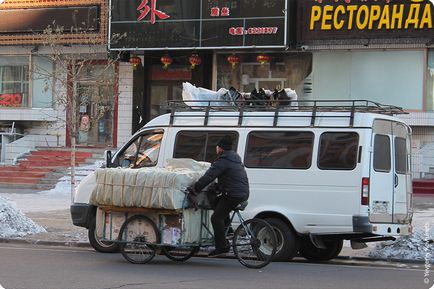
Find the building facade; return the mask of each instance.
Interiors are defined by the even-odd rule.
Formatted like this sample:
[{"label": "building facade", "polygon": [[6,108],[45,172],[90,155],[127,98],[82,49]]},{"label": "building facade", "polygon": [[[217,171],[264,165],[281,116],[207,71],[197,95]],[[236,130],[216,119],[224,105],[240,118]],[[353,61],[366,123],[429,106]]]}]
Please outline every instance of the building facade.
[{"label": "building facade", "polygon": [[133,72],[133,130],[138,129],[144,122],[163,112],[161,105],[167,99],[182,99],[182,82],[190,82],[199,87],[214,89],[233,87],[242,92],[248,92],[261,88],[272,90],[290,87],[296,91],[299,100],[321,100],[328,99],[351,100],[365,99],[384,104],[402,106],[410,114],[402,116],[413,128],[413,169],[416,177],[429,177],[429,169],[434,166],[433,61],[433,4],[429,1],[415,1],[393,0],[389,1],[361,0],[342,1],[322,0],[297,1],[293,0],[255,1],[162,1],[141,1],[134,3],[112,0],[110,33],[126,33],[127,37],[120,43],[108,46],[114,51],[122,51],[141,57],[143,65]]},{"label": "building facade", "polygon": [[[95,105],[80,106],[77,115],[77,122],[87,115],[93,122],[90,128],[86,128],[86,117],[83,125],[84,131],[77,133],[77,142],[85,146],[119,147],[134,132],[152,118],[164,112],[164,101],[182,98],[183,83],[188,82],[196,86],[215,90],[233,87],[239,91],[246,92],[261,88],[272,90],[286,88],[295,89],[299,100],[320,100],[329,99],[352,100],[364,99],[403,107],[409,114],[400,116],[411,125],[413,132],[413,169],[415,177],[429,177],[430,167],[434,167],[434,53],[433,6],[431,1],[381,0],[311,0],[224,1],[216,0],[175,1],[155,0],[130,1],[111,0],[109,4],[102,1],[70,1],[66,0],[34,5],[57,5],[69,7],[76,5],[100,5],[98,35],[108,34],[105,40],[111,53],[121,53],[122,57],[111,76],[113,86],[93,89],[111,97],[112,103],[106,102],[103,109],[95,109]],[[0,121],[7,123],[13,121],[24,126],[24,134],[46,132],[41,120],[28,119],[51,97],[43,93],[33,94],[28,100],[23,100],[20,108],[2,105],[0,109]],[[0,34],[1,48],[1,57],[16,56],[21,53],[30,56],[34,45],[19,38],[9,39],[12,31],[2,30]],[[68,145],[68,128],[49,131],[55,132],[57,145]],[[20,7],[17,1],[5,1],[0,8],[0,12]],[[30,90],[38,90],[38,81],[31,80]],[[9,25],[8,30],[18,31],[17,27]],[[101,43],[101,56],[106,47]],[[18,100],[9,95],[9,102]],[[73,43],[73,50],[81,44]],[[21,29],[17,36],[24,37]],[[39,95],[40,102],[33,95]],[[24,80],[20,85],[27,86]]]},{"label": "building facade", "polygon": [[[77,145],[97,147],[116,147],[118,134],[117,129],[123,125],[118,122],[118,116],[124,112],[117,110],[117,105],[122,99],[118,74],[122,74],[124,81],[130,72],[130,64],[125,73],[123,66],[108,61],[107,38],[109,9],[107,0],[79,0],[21,1],[7,0],[0,3],[0,116],[1,154],[0,163],[9,164],[19,155],[33,149],[37,146],[68,146],[71,142],[71,137],[75,138]],[[71,113],[72,95],[76,95],[74,113]],[[78,131],[72,132],[73,122],[76,126]],[[122,85],[123,90],[129,88]]]}]

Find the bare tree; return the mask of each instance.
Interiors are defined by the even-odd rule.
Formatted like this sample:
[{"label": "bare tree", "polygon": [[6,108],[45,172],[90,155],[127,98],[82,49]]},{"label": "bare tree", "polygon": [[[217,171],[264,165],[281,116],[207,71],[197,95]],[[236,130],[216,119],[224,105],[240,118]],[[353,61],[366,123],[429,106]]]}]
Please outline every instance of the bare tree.
[{"label": "bare tree", "polygon": [[[103,85],[107,85],[115,79],[113,73],[116,62],[119,60],[119,54],[108,53],[106,46],[97,39],[92,40],[92,37],[86,37],[86,31],[79,29],[72,29],[66,32],[62,27],[56,26],[54,23],[45,29],[43,33],[45,39],[42,46],[35,52],[40,56],[48,58],[54,66],[53,70],[42,67],[35,66],[33,74],[44,79],[45,85],[44,90],[53,90],[53,101],[52,106],[59,111],[63,111],[63,115],[58,118],[58,124],[63,123],[65,128],[69,128],[69,140],[71,147],[71,198],[72,200],[76,182],[76,139],[78,135],[78,123],[79,107],[89,104],[90,99],[83,96],[93,94],[92,101],[99,108],[96,119],[89,119],[88,126],[96,125],[99,119],[106,113],[113,113],[113,109],[104,103],[107,96],[100,95],[95,93],[90,86],[79,86],[80,82],[92,83],[94,86]],[[80,45],[65,45],[65,35],[72,32],[76,35],[81,34],[87,43]],[[117,35],[110,41],[115,42],[125,37]],[[117,95],[112,95],[113,99],[117,99]],[[110,74],[108,78],[106,74]]]}]

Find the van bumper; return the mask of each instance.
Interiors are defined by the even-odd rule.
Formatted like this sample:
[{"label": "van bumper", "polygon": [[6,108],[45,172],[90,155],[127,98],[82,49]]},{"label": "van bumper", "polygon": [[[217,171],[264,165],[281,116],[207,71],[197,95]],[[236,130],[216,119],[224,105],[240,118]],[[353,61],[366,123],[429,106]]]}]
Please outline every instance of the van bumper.
[{"label": "van bumper", "polygon": [[73,225],[81,227],[88,228],[89,220],[92,210],[92,206],[88,204],[80,203],[73,203],[70,207],[71,218],[72,218]]},{"label": "van bumper", "polygon": [[376,235],[389,236],[403,236],[411,234],[412,230],[411,224],[403,224],[381,223],[372,223],[369,221],[369,217],[365,216],[353,216],[353,231],[359,233],[371,233]]}]

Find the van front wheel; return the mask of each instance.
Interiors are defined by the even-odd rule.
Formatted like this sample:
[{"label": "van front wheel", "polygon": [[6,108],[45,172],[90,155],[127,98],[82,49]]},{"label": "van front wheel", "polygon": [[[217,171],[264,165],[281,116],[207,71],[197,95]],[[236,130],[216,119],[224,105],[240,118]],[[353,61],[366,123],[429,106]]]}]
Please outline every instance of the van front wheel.
[{"label": "van front wheel", "polygon": [[303,241],[300,247],[300,255],[308,260],[313,261],[325,261],[330,260],[338,256],[342,249],[343,245],[343,240],[327,240],[323,241],[326,248],[324,249],[315,247],[315,245],[308,239]]},{"label": "van front wheel", "polygon": [[275,255],[272,261],[288,261],[294,258],[298,251],[298,238],[292,230],[286,223],[279,219],[275,218],[266,218],[265,220],[272,226],[275,232],[276,236],[277,246]]},{"label": "van front wheel", "polygon": [[96,229],[96,217],[93,217],[89,225],[88,231],[88,235],[89,241],[91,245],[96,251],[104,253],[110,253],[119,252],[119,245],[118,243],[108,242],[104,242],[100,240],[97,236]]}]

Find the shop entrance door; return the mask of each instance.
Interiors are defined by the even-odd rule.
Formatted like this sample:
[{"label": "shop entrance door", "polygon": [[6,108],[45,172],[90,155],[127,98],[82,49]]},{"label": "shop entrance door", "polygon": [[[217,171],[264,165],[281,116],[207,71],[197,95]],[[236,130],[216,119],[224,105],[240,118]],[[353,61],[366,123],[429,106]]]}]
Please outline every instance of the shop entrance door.
[{"label": "shop entrance door", "polygon": [[150,96],[149,100],[150,107],[148,111],[149,120],[157,116],[168,112],[162,108],[162,105],[169,100],[182,100],[182,83],[185,81],[191,82],[192,74],[190,67],[183,65],[172,65],[169,69],[165,70],[159,65],[152,65],[151,68]]},{"label": "shop entrance door", "polygon": [[162,106],[166,102],[169,100],[182,100],[182,84],[178,81],[159,81],[151,84],[151,96],[150,100],[151,104],[150,115],[150,119],[154,118],[159,115],[163,114],[167,112]]},{"label": "shop entrance door", "polygon": [[[91,146],[104,147],[113,145],[113,127],[114,105],[115,90],[114,89],[114,66],[107,69],[107,65],[91,65],[92,68],[83,71],[83,75],[78,82],[77,86],[78,90],[78,99],[76,115],[78,132],[76,136],[76,143],[80,146]],[[105,73],[100,73],[103,68]]]}]

